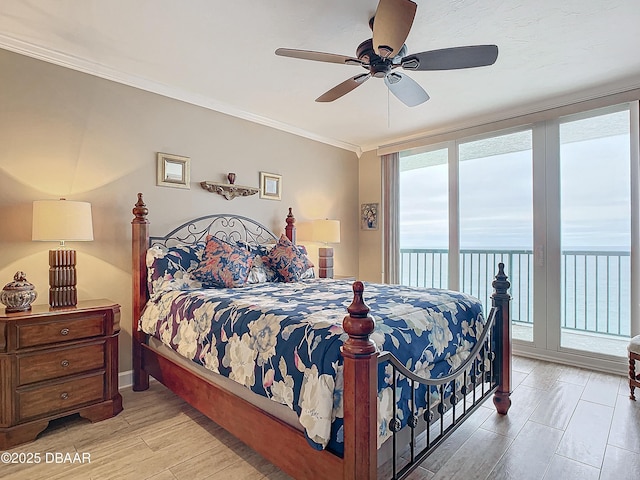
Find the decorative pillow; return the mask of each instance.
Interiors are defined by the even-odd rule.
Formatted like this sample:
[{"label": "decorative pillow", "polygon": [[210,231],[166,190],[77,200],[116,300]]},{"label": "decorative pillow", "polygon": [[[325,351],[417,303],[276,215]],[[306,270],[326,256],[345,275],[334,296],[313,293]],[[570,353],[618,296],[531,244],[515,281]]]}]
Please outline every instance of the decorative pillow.
[{"label": "decorative pillow", "polygon": [[[315,271],[313,266],[312,266],[304,272],[302,274],[300,278],[300,280],[314,279],[315,277]],[[304,255],[308,255],[307,248],[303,245],[297,245],[297,247]]]},{"label": "decorative pillow", "polygon": [[247,280],[247,284],[253,284],[277,281],[276,274],[269,264],[268,254],[273,244],[269,245],[251,245],[241,241],[236,243],[240,247],[245,249],[250,252],[253,257],[253,261]]},{"label": "decorative pillow", "polygon": [[206,246],[200,263],[194,272],[194,276],[202,282],[205,287],[222,287],[231,288],[244,286],[248,276],[253,260],[253,255],[245,249],[228,243],[215,237],[208,235]]},{"label": "decorative pillow", "polygon": [[301,249],[297,247],[283,234],[282,234],[277,244],[270,251],[268,257],[270,266],[275,271],[279,281],[288,282],[292,282],[299,281],[304,273],[314,266]]},{"label": "decorative pillow", "polygon": [[148,289],[151,301],[157,301],[162,293],[174,290],[193,290],[202,288],[200,281],[194,278],[192,274],[199,264],[205,247],[204,243],[199,243],[195,245],[180,245],[172,247],[168,247],[161,245],[155,245],[147,250],[146,259]]}]

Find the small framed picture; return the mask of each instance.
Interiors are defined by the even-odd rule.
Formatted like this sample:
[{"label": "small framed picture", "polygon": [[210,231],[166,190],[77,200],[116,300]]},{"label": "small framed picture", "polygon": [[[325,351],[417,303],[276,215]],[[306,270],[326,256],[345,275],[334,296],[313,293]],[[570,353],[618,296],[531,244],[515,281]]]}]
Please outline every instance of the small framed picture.
[{"label": "small framed picture", "polygon": [[369,203],[361,205],[361,230],[378,230],[378,211],[379,203]]},{"label": "small framed picture", "polygon": [[186,157],[158,152],[157,155],[157,185],[162,186],[187,189],[190,189],[190,158]]},{"label": "small framed picture", "polygon": [[260,198],[263,198],[275,200],[281,200],[282,176],[280,175],[263,172],[260,172]]}]

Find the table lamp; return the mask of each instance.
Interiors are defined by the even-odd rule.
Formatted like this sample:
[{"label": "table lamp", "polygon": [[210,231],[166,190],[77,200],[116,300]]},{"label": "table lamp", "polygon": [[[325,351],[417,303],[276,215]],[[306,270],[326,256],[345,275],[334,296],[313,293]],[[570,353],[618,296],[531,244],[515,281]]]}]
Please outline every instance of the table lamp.
[{"label": "table lamp", "polygon": [[42,200],[33,202],[32,241],[60,241],[58,249],[49,251],[49,303],[51,307],[58,307],[75,306],[77,302],[76,277],[76,251],[65,248],[65,241],[93,241],[93,234],[91,204],[86,202],[68,201],[63,198],[59,200]]},{"label": "table lamp", "polygon": [[340,243],[340,221],[326,219],[324,220],[314,220],[312,226],[312,241],[324,243],[327,246],[319,248],[319,259],[318,274],[319,278],[333,278],[333,248],[328,246],[329,243]]}]

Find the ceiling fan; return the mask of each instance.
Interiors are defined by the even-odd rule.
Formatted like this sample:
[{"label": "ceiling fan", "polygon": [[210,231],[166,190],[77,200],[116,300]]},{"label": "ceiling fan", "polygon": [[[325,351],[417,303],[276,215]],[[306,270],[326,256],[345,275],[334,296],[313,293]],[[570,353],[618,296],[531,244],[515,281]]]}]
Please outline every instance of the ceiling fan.
[{"label": "ceiling fan", "polygon": [[461,69],[492,65],[497,60],[498,50],[497,45],[479,45],[448,48],[428,51],[407,55],[407,48],[404,43],[413,24],[417,6],[412,0],[380,0],[375,13],[369,23],[373,33],[373,38],[364,41],[358,46],[355,57],[304,50],[280,48],[275,51],[276,55],[309,60],[359,66],[364,67],[369,72],[357,75],[337,85],[316,99],[317,102],[331,102],[350,92],[372,77],[382,78],[392,94],[409,107],[416,106],[427,101],[430,97],[419,84],[409,77],[394,70],[401,66],[404,70],[425,71]]}]

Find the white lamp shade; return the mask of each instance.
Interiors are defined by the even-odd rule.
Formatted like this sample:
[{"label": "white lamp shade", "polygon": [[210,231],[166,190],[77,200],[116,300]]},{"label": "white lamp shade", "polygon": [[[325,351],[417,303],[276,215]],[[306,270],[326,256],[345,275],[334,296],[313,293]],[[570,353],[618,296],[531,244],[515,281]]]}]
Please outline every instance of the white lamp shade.
[{"label": "white lamp shade", "polygon": [[313,221],[312,232],[313,241],[327,243],[340,243],[340,222],[337,220],[330,220],[327,219],[323,220],[317,220]]},{"label": "white lamp shade", "polygon": [[90,241],[94,240],[92,221],[91,204],[87,202],[70,201],[62,199],[58,200],[51,200],[33,201],[32,241]]}]

